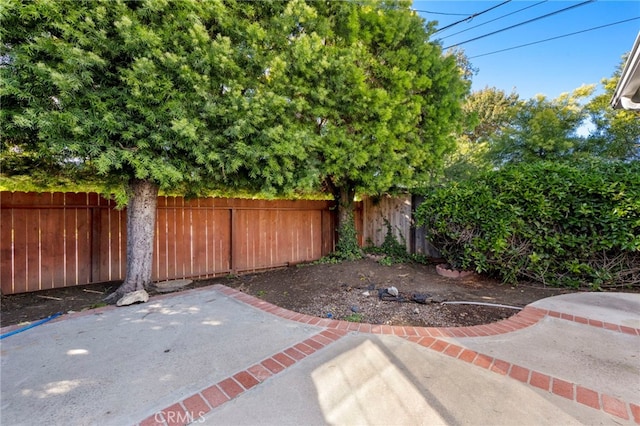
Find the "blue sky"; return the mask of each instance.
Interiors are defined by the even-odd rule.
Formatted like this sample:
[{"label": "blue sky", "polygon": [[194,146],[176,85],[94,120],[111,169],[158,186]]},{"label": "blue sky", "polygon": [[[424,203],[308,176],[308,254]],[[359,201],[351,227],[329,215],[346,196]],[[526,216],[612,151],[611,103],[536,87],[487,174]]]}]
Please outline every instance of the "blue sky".
[{"label": "blue sky", "polygon": [[[509,93],[514,89],[524,100],[540,93],[553,99],[564,92],[569,92],[583,84],[600,83],[602,78],[611,76],[620,62],[622,55],[629,51],[640,29],[640,19],[600,29],[503,52],[474,58],[474,56],[608,24],[640,16],[640,0],[613,1],[599,0],[509,30],[460,45],[479,72],[474,76],[472,90],[479,90],[487,86],[494,86]],[[540,1],[512,1],[476,17],[469,21],[457,24],[434,35],[446,47],[578,4],[584,1],[564,1],[550,0],[537,5]],[[438,29],[497,5],[505,1],[444,1],[414,0],[413,9],[431,12],[454,13],[463,15],[445,15],[419,12],[425,19],[438,21]],[[524,8],[528,9],[477,27],[472,27]]]}]

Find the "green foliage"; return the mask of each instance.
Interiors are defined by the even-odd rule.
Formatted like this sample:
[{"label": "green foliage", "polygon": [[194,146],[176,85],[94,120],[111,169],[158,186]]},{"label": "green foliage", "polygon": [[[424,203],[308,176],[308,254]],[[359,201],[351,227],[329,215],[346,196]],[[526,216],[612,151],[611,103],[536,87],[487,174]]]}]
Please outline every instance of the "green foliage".
[{"label": "green foliage", "polygon": [[101,302],[98,303],[90,305],[87,309],[94,309],[102,307],[108,306],[107,303]]},{"label": "green foliage", "polygon": [[[339,209],[350,210],[353,193],[368,194],[384,192],[397,185],[410,187],[427,182],[434,170],[442,166],[442,153],[453,149],[452,131],[458,127],[461,100],[469,85],[462,77],[454,55],[444,56],[439,45],[428,40],[434,25],[427,24],[413,11],[409,1],[365,1],[356,2],[290,2],[283,11],[291,42],[284,43],[282,53],[271,62],[269,78],[272,85],[287,96],[296,113],[296,128],[309,156],[308,169],[315,172],[324,189],[339,202]],[[341,247],[345,253],[353,253],[353,247]]]},{"label": "green foliage", "polygon": [[366,252],[386,256],[380,260],[381,264],[388,266],[393,264],[410,262],[412,259],[411,255],[407,252],[406,241],[403,237],[400,243],[395,236],[390,222],[385,217],[384,222],[386,229],[385,238],[383,242],[380,246],[375,246],[370,243],[365,249]]},{"label": "green foliage", "polygon": [[212,189],[246,189],[272,194],[312,187],[317,178],[299,164],[306,159],[307,150],[300,148],[301,139],[295,129],[295,108],[284,94],[275,93],[264,73],[277,52],[273,45],[285,45],[290,31],[278,23],[284,4],[183,1],[160,2],[148,0],[134,2],[114,1],[107,3],[91,1],[55,2],[38,0],[31,2],[10,1],[4,3],[0,53],[4,59],[0,72],[3,107],[0,113],[3,138],[1,150],[3,174],[37,176],[46,181],[50,176],[65,175],[79,182],[89,177],[120,185],[136,178],[155,182],[161,190],[189,194]]},{"label": "green foliage", "polygon": [[410,255],[411,262],[427,265],[432,264],[432,258],[424,254],[420,253],[414,253]]},{"label": "green foliage", "polygon": [[64,176],[51,177],[45,182],[25,175],[9,176],[4,176],[0,175],[0,191],[23,192],[95,192],[103,194],[109,194],[121,191],[121,188],[109,187],[101,181],[92,182],[87,180],[81,183],[74,181],[68,177]]},{"label": "green foliage", "polygon": [[475,143],[480,143],[485,142],[499,135],[510,123],[514,117],[520,104],[518,95],[514,92],[507,95],[505,92],[494,87],[487,87],[483,89],[472,93],[465,99],[463,106],[463,112],[466,120],[462,135],[466,139],[470,142]]},{"label": "green foliage", "polygon": [[582,140],[577,131],[587,117],[586,111],[581,103],[593,93],[594,86],[584,86],[574,90],[571,94],[565,93],[555,99],[550,100],[541,95],[519,104],[508,126],[504,127],[496,136],[491,138],[490,149],[490,156],[495,166],[511,163],[547,160],[556,160],[573,157]]},{"label": "green foliage", "polygon": [[347,260],[354,260],[362,258],[362,251],[358,245],[357,232],[355,226],[355,222],[352,214],[349,220],[345,220],[340,226],[338,230],[340,237],[337,241],[335,251],[329,256],[340,261]]},{"label": "green foliage", "polygon": [[617,68],[612,77],[603,79],[604,93],[590,99],[596,85],[586,85],[551,100],[541,95],[521,102],[514,93],[508,96],[492,87],[471,94],[464,103],[465,124],[464,131],[458,138],[458,149],[447,158],[446,177],[450,180],[471,177],[484,171],[511,163],[545,160],[579,160],[592,157],[610,160],[634,160],[640,157],[640,113],[636,111],[615,110],[610,107],[609,103],[620,77],[623,61]]},{"label": "green foliage", "polygon": [[[93,180],[75,181],[66,176],[54,177],[50,176],[46,181],[23,175],[11,176],[0,176],[0,191],[23,192],[95,192],[117,200],[123,199],[124,204],[126,204],[126,195],[121,185],[114,185],[110,186],[99,180]],[[217,190],[203,190],[194,195],[206,197],[252,199],[265,199],[272,200],[276,199],[297,200],[326,200],[330,199],[328,194],[317,191],[303,191],[274,195],[267,193],[245,189],[237,189],[233,190],[221,188]],[[159,193],[163,196],[185,196],[184,192],[177,190],[164,190]]]},{"label": "green foliage", "polygon": [[344,320],[350,322],[354,322],[358,323],[363,321],[364,317],[363,314],[359,313],[352,313],[344,318]]},{"label": "green foliage", "polygon": [[[317,189],[317,173],[306,164],[308,157],[304,134],[297,131],[297,106],[287,93],[278,92],[269,78],[269,71],[277,60],[278,47],[294,44],[284,11],[289,3],[184,0],[180,1],[85,1],[11,0],[2,3],[0,86],[0,132],[3,136],[0,148],[0,171],[7,176],[27,175],[45,182],[51,177],[65,176],[80,183],[89,177],[126,190],[118,201],[132,206],[154,202],[159,190],[191,196],[214,190],[240,190],[260,192],[268,196]],[[131,208],[128,218],[127,277],[110,300],[151,283],[151,245],[136,245],[140,241],[152,241],[141,233],[152,232],[154,216],[142,217]]]},{"label": "green foliage", "polygon": [[[299,1],[277,2],[115,0],[108,3],[92,1],[54,2],[39,0],[29,2],[5,1],[3,13],[0,78],[2,148],[0,170],[7,176],[31,175],[43,182],[58,174],[80,182],[90,177],[121,188],[134,179],[154,182],[161,192],[192,196],[215,191],[255,191],[267,196],[322,190],[332,194],[379,193],[398,185],[409,187],[424,184],[442,164],[442,154],[453,149],[453,131],[458,127],[461,100],[469,86],[459,65],[460,55],[443,55],[439,44],[429,41],[434,25],[425,23],[406,0],[350,2]],[[355,251],[352,242],[338,248],[350,258]]]},{"label": "green foliage", "polygon": [[448,181],[467,179],[510,163],[550,160],[582,160],[592,158],[611,160],[637,160],[640,156],[640,113],[636,111],[615,110],[610,107],[609,103],[620,77],[623,60],[612,77],[603,79],[604,93],[589,99],[593,92],[595,85],[582,86],[571,93],[565,93],[552,100],[540,95],[528,100],[519,100],[516,93],[507,94],[494,88],[487,88],[473,93],[467,97],[463,106],[464,120],[463,132],[458,135],[456,151],[446,156],[445,176]]},{"label": "green foliage", "polygon": [[640,112],[631,110],[617,110],[610,107],[609,103],[613,95],[624,65],[624,61],[622,61],[611,78],[606,78],[601,81],[605,92],[595,97],[585,106],[594,127],[580,148],[581,151],[606,159],[635,160],[640,159]]},{"label": "green foliage", "polygon": [[458,136],[456,150],[445,156],[445,164],[444,175],[447,181],[458,180],[472,177],[484,171],[490,170],[492,166],[489,157],[491,141],[498,137],[511,123],[519,105],[518,95],[514,93],[507,95],[504,91],[488,87],[482,90],[471,93],[465,100],[462,107],[464,120],[464,124],[461,132]]},{"label": "green foliage", "polygon": [[489,150],[489,146],[488,142],[480,142],[474,143],[463,137],[457,140],[456,150],[445,157],[444,180],[449,181],[455,181],[468,179],[480,173],[487,171],[491,169],[491,164],[488,158]]},{"label": "green foliage", "polygon": [[390,266],[394,264],[394,260],[390,257],[385,256],[385,257],[379,260],[379,263],[385,266]]},{"label": "green foliage", "polygon": [[342,262],[343,260],[338,257],[335,256],[336,252],[334,252],[329,255],[321,258],[311,263],[311,265],[330,264],[338,264]]},{"label": "green foliage", "polygon": [[505,282],[514,282],[519,278],[533,279],[550,285],[598,288],[630,286],[640,286],[640,162],[603,162],[593,161],[573,164],[544,162],[511,166],[497,172],[487,173],[473,180],[450,184],[433,191],[416,211],[418,225],[425,225],[429,239],[438,247],[451,265],[458,269],[472,269],[499,275]]}]

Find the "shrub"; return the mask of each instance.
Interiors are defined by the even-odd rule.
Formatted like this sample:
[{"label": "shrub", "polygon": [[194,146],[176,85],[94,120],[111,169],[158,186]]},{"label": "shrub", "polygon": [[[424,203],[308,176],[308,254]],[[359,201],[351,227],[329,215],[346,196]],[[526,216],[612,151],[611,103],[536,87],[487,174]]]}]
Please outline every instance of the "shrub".
[{"label": "shrub", "polygon": [[340,236],[336,244],[335,250],[331,253],[314,262],[314,264],[336,264],[345,261],[350,261],[360,259],[362,258],[362,251],[358,244],[357,235],[357,231],[355,227],[355,222],[352,214],[349,219],[342,223],[337,231]]},{"label": "shrub", "polygon": [[428,239],[439,248],[452,267],[496,274],[506,282],[514,283],[519,278],[533,279],[548,285],[598,288],[640,286],[640,162],[593,162],[582,164],[540,162],[510,166],[498,171],[486,173],[473,180],[449,184],[430,193],[416,212],[417,224],[425,227]]},{"label": "shrub", "polygon": [[412,259],[406,248],[406,242],[401,235],[402,242],[398,241],[394,235],[392,227],[388,219],[384,218],[383,220],[386,228],[385,238],[383,242],[380,246],[375,246],[371,240],[367,241],[368,245],[364,250],[368,253],[377,254],[386,256],[379,262],[388,266],[393,264],[410,262]]}]

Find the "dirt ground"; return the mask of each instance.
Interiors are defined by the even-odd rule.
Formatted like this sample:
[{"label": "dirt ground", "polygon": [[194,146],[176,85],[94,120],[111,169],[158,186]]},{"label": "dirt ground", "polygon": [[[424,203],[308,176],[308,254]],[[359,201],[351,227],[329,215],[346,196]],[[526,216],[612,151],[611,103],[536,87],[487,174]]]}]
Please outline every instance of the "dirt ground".
[{"label": "dirt ground", "polygon": [[[186,289],[218,284],[229,286],[284,308],[309,315],[376,324],[427,326],[443,327],[485,324],[506,318],[517,313],[517,309],[498,307],[492,305],[504,305],[520,308],[538,299],[570,292],[573,290],[552,288],[530,283],[521,283],[516,286],[505,285],[493,279],[479,275],[458,279],[446,278],[437,274],[434,265],[410,264],[382,265],[370,258],[357,261],[329,264],[301,265],[265,272],[197,280]],[[68,313],[104,306],[103,298],[118,286],[118,282],[113,282],[5,296],[1,300],[0,326],[4,326],[35,321],[59,312]],[[488,306],[456,302],[488,303]],[[396,297],[392,288],[399,291]],[[152,298],[156,293],[149,291]]]},{"label": "dirt ground", "polygon": [[[246,275],[220,281],[225,285],[236,288],[287,309],[314,316],[378,324],[442,327],[486,324],[504,319],[517,313],[518,309],[498,307],[492,305],[503,305],[520,308],[538,299],[569,292],[565,289],[561,290],[522,282],[516,287],[502,284],[496,280],[480,275],[459,279],[446,278],[437,274],[434,265],[411,264],[383,265],[370,259],[338,264],[324,264],[291,268],[260,274]],[[393,291],[389,292],[390,286],[398,289],[398,297],[393,297]],[[484,303],[492,306],[477,305],[471,303]]]}]

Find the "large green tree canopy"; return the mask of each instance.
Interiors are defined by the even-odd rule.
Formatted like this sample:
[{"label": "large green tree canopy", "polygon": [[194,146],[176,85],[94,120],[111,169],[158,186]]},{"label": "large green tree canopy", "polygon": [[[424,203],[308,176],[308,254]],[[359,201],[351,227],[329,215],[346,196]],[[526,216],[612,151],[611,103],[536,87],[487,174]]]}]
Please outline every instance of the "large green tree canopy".
[{"label": "large green tree canopy", "polygon": [[539,160],[550,160],[566,158],[572,156],[580,145],[581,137],[578,133],[578,129],[585,121],[587,114],[581,103],[593,93],[595,87],[591,85],[575,89],[571,94],[565,93],[555,99],[549,99],[542,95],[537,96],[521,103],[516,110],[512,120],[501,132],[494,137],[491,152],[495,164],[500,165],[511,162],[529,162]]},{"label": "large green tree canopy", "polygon": [[443,154],[454,147],[454,131],[459,123],[461,101],[468,88],[454,55],[444,56],[439,45],[428,40],[433,28],[411,10],[409,1],[321,2],[294,2],[287,9],[289,40],[269,71],[274,84],[279,84],[296,109],[296,116],[306,133],[305,149],[309,151],[309,168],[315,171],[325,190],[331,193],[339,204],[341,229],[339,245],[345,236],[343,225],[351,223],[354,193],[373,194],[383,192],[395,187],[410,188],[428,182],[433,172],[442,166]]},{"label": "large green tree canopy", "polygon": [[298,136],[290,124],[296,117],[286,97],[270,90],[265,71],[273,53],[274,40],[286,40],[287,33],[278,34],[278,24],[267,28],[262,24],[282,15],[282,4],[182,0],[178,1],[24,1],[14,0],[2,4],[0,81],[3,173],[31,173],[47,177],[61,172],[75,177],[91,175],[127,186],[128,194],[127,278],[115,296],[142,289],[150,282],[157,189],[186,192],[209,187],[248,188],[270,192],[310,186],[305,167],[299,167],[307,152],[299,147]]},{"label": "large green tree canopy", "polygon": [[469,178],[482,171],[490,170],[492,166],[488,158],[489,153],[494,141],[509,127],[521,104],[518,95],[514,92],[507,95],[505,92],[494,87],[486,87],[481,90],[473,92],[465,99],[462,108],[464,118],[463,127],[458,137],[455,151],[445,157],[446,161],[444,177],[450,181],[454,181]]},{"label": "large green tree canopy", "polygon": [[517,94],[513,93],[507,96],[504,92],[495,88],[487,88],[470,94],[464,102],[465,127],[458,137],[457,150],[447,157],[445,176],[450,180],[473,177],[479,172],[498,168],[508,163],[548,160],[565,160],[572,161],[593,158],[608,160],[637,161],[640,157],[640,115],[639,111],[614,110],[609,104],[618,81],[624,64],[624,59],[616,69],[612,77],[602,79],[602,93],[593,96],[595,85],[584,86],[552,100],[541,95],[527,100],[519,100]]},{"label": "large green tree canopy", "polygon": [[443,154],[451,150],[462,98],[468,87],[453,55],[443,56],[439,45],[428,41],[432,28],[411,10],[409,1],[322,2],[297,0],[278,2],[199,1],[193,0],[90,1],[8,0],[2,10],[0,78],[3,173],[30,173],[48,177],[61,173],[78,178],[89,176],[125,185],[128,191],[127,277],[115,296],[143,289],[150,282],[156,200],[159,189],[186,193],[208,188],[247,188],[268,193],[323,187],[339,201],[342,219],[350,216],[354,194],[383,192],[394,186],[409,187],[426,182],[435,168],[441,167]]},{"label": "large green tree canopy", "polygon": [[48,161],[34,164],[46,174],[54,172],[53,167],[76,165],[109,179],[117,179],[127,182],[132,178],[151,180],[164,189],[192,188],[211,184],[230,186],[249,185],[268,191],[284,186],[296,186],[300,183],[290,162],[305,153],[297,149],[295,134],[283,131],[291,115],[285,98],[268,90],[263,81],[268,52],[264,47],[267,30],[260,25],[266,14],[278,12],[233,2],[159,1],[67,2],[45,1],[28,2],[12,1],[4,10],[2,36],[3,152],[31,154],[30,161],[35,158]]},{"label": "large green tree canopy", "polygon": [[609,104],[621,75],[626,60],[622,60],[611,77],[602,79],[602,84],[604,92],[594,97],[585,107],[594,127],[581,150],[606,159],[640,160],[640,112],[631,110],[614,110]]}]

